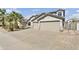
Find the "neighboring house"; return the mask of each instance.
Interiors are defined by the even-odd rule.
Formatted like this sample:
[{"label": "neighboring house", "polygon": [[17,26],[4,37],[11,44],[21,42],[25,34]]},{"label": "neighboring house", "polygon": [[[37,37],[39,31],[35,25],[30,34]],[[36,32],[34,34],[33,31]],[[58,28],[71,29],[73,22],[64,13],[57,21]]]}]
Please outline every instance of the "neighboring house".
[{"label": "neighboring house", "polygon": [[64,19],[65,15],[65,10],[61,9],[58,10],[54,12],[44,13],[43,13],[39,15],[32,16],[28,21],[27,23],[30,24],[31,27],[38,30],[53,31],[57,31],[65,29],[64,28],[64,23],[65,17]]},{"label": "neighboring house", "polygon": [[77,19],[73,20],[72,18],[71,20],[69,20],[65,22],[66,24],[65,25],[66,29],[71,30],[75,30],[79,31],[79,20]]},{"label": "neighboring house", "polygon": [[79,20],[75,23],[77,23],[77,31],[79,31]]}]

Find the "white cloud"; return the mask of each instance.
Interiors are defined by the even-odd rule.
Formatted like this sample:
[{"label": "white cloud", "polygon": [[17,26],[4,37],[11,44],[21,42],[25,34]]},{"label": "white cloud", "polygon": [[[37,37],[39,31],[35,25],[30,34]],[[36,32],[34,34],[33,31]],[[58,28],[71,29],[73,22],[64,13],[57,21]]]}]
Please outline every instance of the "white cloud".
[{"label": "white cloud", "polygon": [[73,18],[79,19],[79,13],[75,13],[77,14],[72,14],[70,17],[70,19]]},{"label": "white cloud", "polygon": [[65,15],[69,15],[69,11],[67,9],[65,12]]},{"label": "white cloud", "polygon": [[9,8],[11,9],[6,9],[7,14],[8,13],[11,13],[13,11],[20,13],[22,12],[20,11],[16,8]]},{"label": "white cloud", "polygon": [[7,14],[8,13],[11,13],[13,11],[10,9],[6,9]]},{"label": "white cloud", "polygon": [[21,13],[21,11],[17,9],[15,9],[13,10],[19,13]]},{"label": "white cloud", "polygon": [[65,14],[66,18],[64,19],[69,20],[71,18],[70,13],[70,11],[69,10],[65,10]]},{"label": "white cloud", "polygon": [[79,13],[79,10],[77,10],[75,11]]},{"label": "white cloud", "polygon": [[65,13],[68,19],[74,18],[78,18],[79,20],[79,10],[75,10],[76,13],[71,15],[69,15],[70,11],[66,10],[66,12]]},{"label": "white cloud", "polygon": [[75,13],[77,14],[73,14],[72,17],[79,17],[79,13]]}]

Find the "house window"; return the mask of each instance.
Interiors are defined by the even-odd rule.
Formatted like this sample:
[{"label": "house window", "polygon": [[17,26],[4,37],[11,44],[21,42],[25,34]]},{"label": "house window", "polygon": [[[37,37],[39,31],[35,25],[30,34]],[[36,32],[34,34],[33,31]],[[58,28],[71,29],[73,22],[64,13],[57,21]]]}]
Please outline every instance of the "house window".
[{"label": "house window", "polygon": [[60,12],[58,12],[58,16],[62,16],[62,13]]},{"label": "house window", "polygon": [[31,26],[31,22],[30,23],[29,21],[28,26]]}]

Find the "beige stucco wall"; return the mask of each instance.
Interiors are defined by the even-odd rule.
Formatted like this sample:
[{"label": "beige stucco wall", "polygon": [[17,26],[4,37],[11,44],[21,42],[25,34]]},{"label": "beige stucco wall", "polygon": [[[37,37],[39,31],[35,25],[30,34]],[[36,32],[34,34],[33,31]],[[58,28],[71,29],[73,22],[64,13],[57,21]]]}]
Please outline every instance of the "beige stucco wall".
[{"label": "beige stucco wall", "polygon": [[[58,21],[59,20],[60,22],[60,19],[49,16],[48,16],[43,19],[39,21]],[[37,22],[37,21],[39,18],[35,20],[32,22]],[[41,15],[41,17],[42,17],[42,16]]]},{"label": "beige stucco wall", "polygon": [[60,19],[49,16],[48,16],[43,19],[39,21],[54,21],[59,20],[60,22]]}]

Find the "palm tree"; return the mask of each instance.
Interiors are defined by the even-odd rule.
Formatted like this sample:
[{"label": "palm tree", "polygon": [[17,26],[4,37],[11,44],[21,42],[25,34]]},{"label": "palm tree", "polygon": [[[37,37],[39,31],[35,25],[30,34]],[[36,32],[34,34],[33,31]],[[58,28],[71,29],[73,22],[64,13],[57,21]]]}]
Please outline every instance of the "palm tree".
[{"label": "palm tree", "polygon": [[13,11],[13,12],[9,14],[9,18],[7,19],[9,19],[8,23],[9,21],[9,26],[8,26],[11,31],[18,29],[19,29],[19,24],[21,24],[22,20],[20,20],[24,17],[22,15],[18,13]]},{"label": "palm tree", "polygon": [[15,28],[19,28],[19,24],[21,24],[23,16],[19,13],[13,11],[13,13],[15,20],[14,19],[15,23]]},{"label": "palm tree", "polygon": [[8,31],[12,31],[18,29],[19,29],[22,22],[23,16],[21,14],[14,11],[12,11],[12,12],[8,14],[7,12],[6,14],[6,9],[0,9],[0,17],[2,24],[3,28],[10,30]]},{"label": "palm tree", "polygon": [[6,15],[6,10],[4,9],[0,9],[0,15],[2,23],[3,28],[5,26],[4,23],[4,19]]}]

